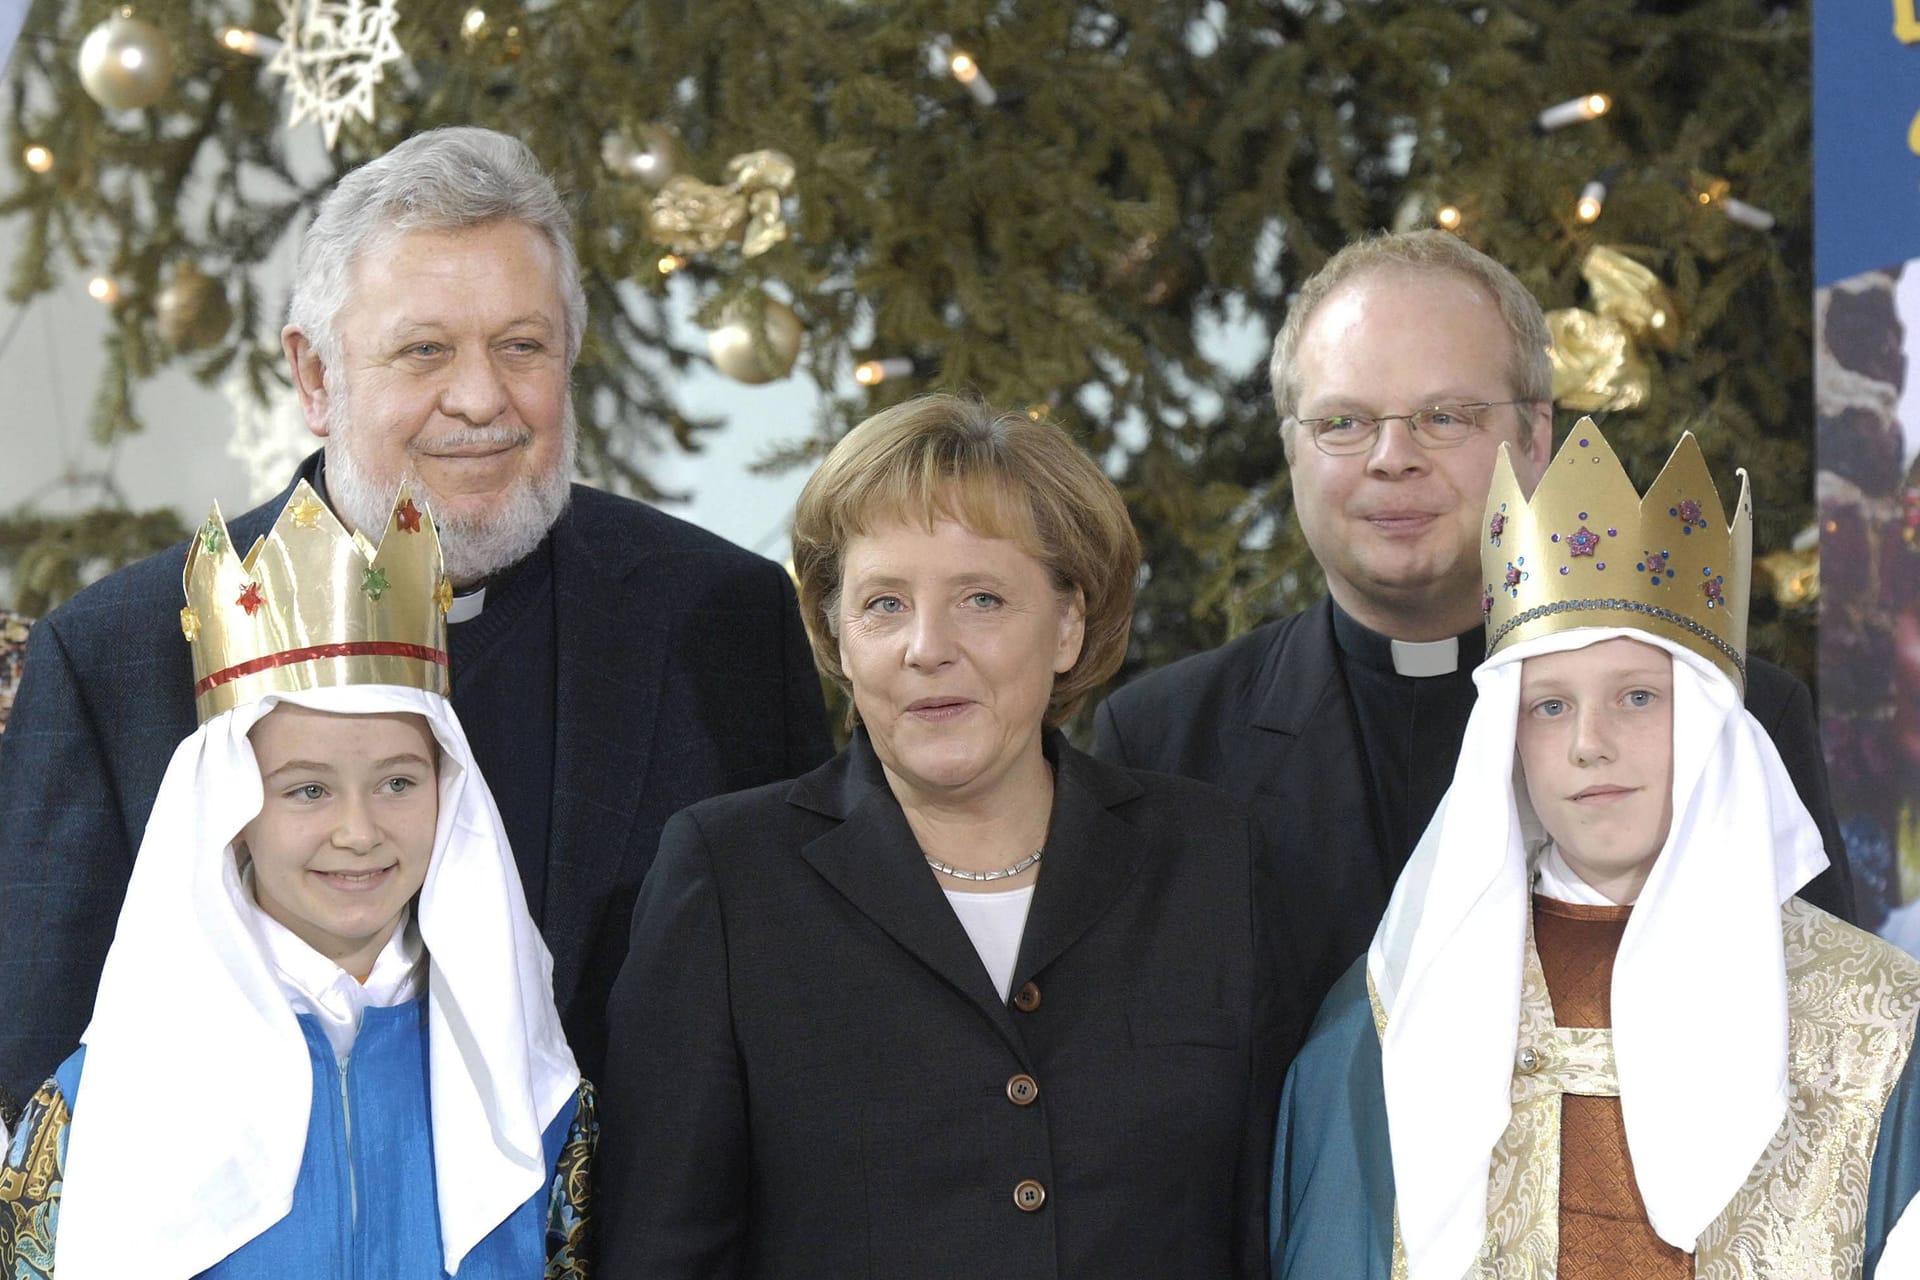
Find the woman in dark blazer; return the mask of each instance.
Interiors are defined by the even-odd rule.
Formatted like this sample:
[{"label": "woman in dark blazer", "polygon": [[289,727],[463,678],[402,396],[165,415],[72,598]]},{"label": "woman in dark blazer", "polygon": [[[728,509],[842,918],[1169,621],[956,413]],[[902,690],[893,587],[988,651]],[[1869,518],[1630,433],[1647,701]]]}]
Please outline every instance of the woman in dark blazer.
[{"label": "woman in dark blazer", "polygon": [[880,413],[840,441],[801,495],[793,533],[802,609],[821,670],[850,692],[859,727],[839,758],[796,781],[705,801],[672,820],[639,901],[630,953],[610,1001],[611,1046],[602,1093],[602,1267],[608,1275],[656,1280],[732,1278],[1264,1277],[1265,1180],[1277,1083],[1298,1027],[1297,1011],[1280,1008],[1245,824],[1222,794],[1201,784],[1105,766],[1071,747],[1055,729],[1121,662],[1140,550],[1114,486],[1059,428],[950,397],[926,397]]}]

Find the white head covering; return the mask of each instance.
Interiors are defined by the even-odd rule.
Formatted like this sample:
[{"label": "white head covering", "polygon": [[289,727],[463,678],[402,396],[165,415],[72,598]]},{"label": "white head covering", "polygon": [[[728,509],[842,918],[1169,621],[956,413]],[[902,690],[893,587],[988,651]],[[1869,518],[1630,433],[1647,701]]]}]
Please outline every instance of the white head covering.
[{"label": "white head covering", "polygon": [[[470,1249],[546,1183],[543,1131],[577,1089],[580,1077],[553,1004],[550,957],[528,913],[499,814],[448,702],[438,695],[396,686],[360,685],[275,694],[214,717],[179,746],[164,777],[135,866],[88,1030],[83,1085],[70,1132],[55,1262],[60,1280],[170,1279],[197,1275],[288,1214],[303,1153],[313,1085],[307,1045],[265,951],[232,852],[231,840],[263,807],[262,781],[247,731],[281,701],[346,714],[414,713],[426,718],[440,746],[438,819],[433,854],[418,901],[417,923],[430,955],[427,1010],[433,1146],[445,1270],[453,1274]],[[211,1104],[181,1119],[196,1098]]]},{"label": "white head covering", "polygon": [[1693,651],[1643,631],[1609,626],[1565,631],[1504,648],[1474,673],[1478,691],[1453,782],[1399,881],[1368,955],[1368,970],[1386,1013],[1383,1071],[1400,1226],[1412,1280],[1459,1280],[1484,1239],[1491,1154],[1508,1124],[1531,888],[1526,829],[1537,828],[1514,755],[1523,659],[1626,636],[1672,653],[1674,749],[1671,828],[1626,928],[1615,963],[1612,989],[1613,1037],[1628,1147],[1652,1226],[1664,1241],[1687,1251],[1738,1190],[1784,1117],[1787,1092],[1787,998],[1779,907],[1827,864],[1821,838],[1765,730],[1748,714],[1727,675]]}]

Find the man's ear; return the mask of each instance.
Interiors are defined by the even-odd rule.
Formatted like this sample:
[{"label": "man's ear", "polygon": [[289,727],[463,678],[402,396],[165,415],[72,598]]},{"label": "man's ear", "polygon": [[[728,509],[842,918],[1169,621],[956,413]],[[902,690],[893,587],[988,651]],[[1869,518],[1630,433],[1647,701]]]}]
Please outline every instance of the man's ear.
[{"label": "man's ear", "polygon": [[1552,403],[1547,400],[1526,406],[1517,447],[1514,451],[1513,464],[1526,494],[1529,498],[1552,458],[1554,420]]},{"label": "man's ear", "polygon": [[302,329],[290,324],[282,330],[282,342],[294,388],[309,429],[316,437],[325,438],[329,435],[329,416],[330,400],[326,386],[325,369],[317,349]]}]

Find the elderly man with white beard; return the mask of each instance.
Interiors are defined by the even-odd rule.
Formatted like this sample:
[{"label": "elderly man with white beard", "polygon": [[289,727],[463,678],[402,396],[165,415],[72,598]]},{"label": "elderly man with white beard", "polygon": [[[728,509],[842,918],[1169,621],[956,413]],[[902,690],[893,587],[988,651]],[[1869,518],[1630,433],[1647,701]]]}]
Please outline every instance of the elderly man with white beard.
[{"label": "elderly man with white beard", "polygon": [[[706,796],[796,776],[830,754],[821,696],[788,578],[777,565],[642,504],[572,484],[575,435],[569,382],[587,312],[565,206],[524,144],[489,130],[461,128],[422,133],[345,177],[323,203],[303,243],[282,342],[307,424],[324,445],[291,480],[307,479],[346,524],[379,538],[402,480],[429,503],[445,552],[452,700],[502,813],[529,906],[553,956],[554,996],[582,1069],[598,1072],[606,994],[625,952],[632,904],[667,816]],[[104,578],[33,627],[22,685],[0,749],[0,1083],[25,1097],[81,1036],[133,862],[172,748],[195,727],[189,646],[181,634],[181,545]],[[250,547],[287,503],[289,491],[228,523],[236,544]]]}]

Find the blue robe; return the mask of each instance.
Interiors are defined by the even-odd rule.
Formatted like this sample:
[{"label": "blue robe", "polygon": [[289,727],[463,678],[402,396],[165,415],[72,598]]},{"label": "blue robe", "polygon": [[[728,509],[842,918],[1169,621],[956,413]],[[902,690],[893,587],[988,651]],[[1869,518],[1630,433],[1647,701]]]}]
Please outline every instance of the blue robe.
[{"label": "blue robe", "polygon": [[[444,1276],[433,1158],[424,999],[367,1010],[348,1062],[339,1063],[316,1018],[300,1015],[314,1079],[305,1150],[289,1214],[203,1274],[211,1280],[305,1280]],[[543,1136],[549,1174],[547,1184],[472,1249],[460,1266],[458,1280],[529,1280],[585,1274],[579,1252],[586,1233],[585,1188],[596,1126],[590,1085],[549,1123]],[[85,1048],[67,1060],[29,1106],[0,1170],[0,1280],[50,1280],[68,1123],[82,1091]]]}]

